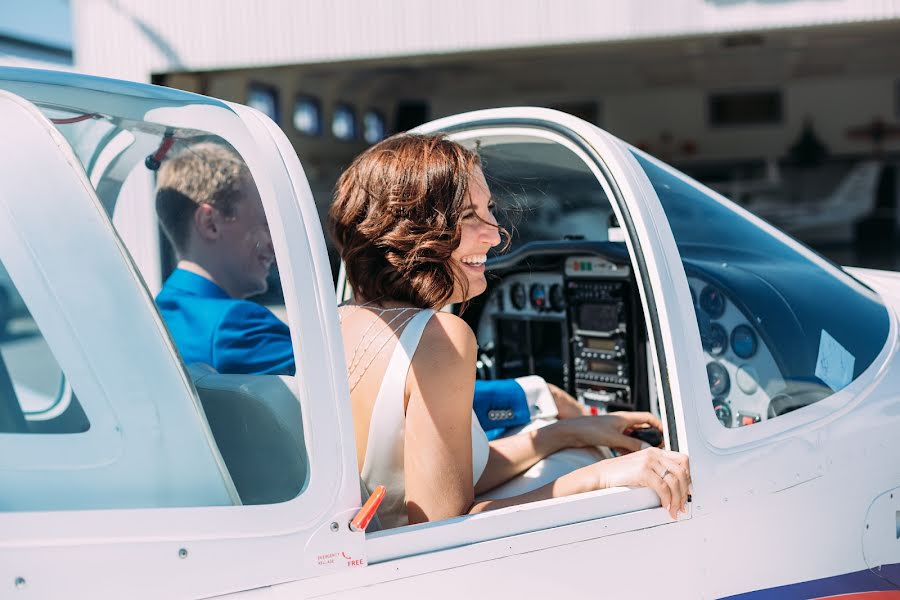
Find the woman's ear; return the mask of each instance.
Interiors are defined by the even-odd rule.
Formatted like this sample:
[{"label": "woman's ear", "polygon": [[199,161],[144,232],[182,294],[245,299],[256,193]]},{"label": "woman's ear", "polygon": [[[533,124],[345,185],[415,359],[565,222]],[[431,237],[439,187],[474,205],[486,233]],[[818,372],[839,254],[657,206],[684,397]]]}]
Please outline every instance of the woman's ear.
[{"label": "woman's ear", "polygon": [[216,209],[210,205],[205,203],[201,203],[194,212],[193,219],[193,225],[200,238],[208,241],[212,241],[218,238],[220,233],[218,222]]}]

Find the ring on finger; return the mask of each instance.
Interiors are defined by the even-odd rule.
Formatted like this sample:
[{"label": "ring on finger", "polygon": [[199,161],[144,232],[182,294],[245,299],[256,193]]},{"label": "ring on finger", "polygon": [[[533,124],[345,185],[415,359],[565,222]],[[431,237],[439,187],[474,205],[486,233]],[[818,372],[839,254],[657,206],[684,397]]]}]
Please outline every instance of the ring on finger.
[{"label": "ring on finger", "polygon": [[661,479],[665,479],[665,478],[669,473],[669,469],[667,468],[665,468],[663,472],[660,476]]}]

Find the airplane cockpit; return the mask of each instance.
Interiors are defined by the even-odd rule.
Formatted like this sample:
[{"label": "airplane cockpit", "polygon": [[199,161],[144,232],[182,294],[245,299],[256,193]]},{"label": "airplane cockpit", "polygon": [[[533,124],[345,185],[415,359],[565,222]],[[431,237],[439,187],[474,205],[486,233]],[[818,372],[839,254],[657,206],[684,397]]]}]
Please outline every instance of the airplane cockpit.
[{"label": "airplane cockpit", "polygon": [[[478,376],[486,380],[538,374],[598,411],[641,410],[662,414],[658,389],[659,374],[649,344],[648,317],[633,248],[610,200],[611,190],[573,149],[533,137],[486,135],[463,141],[478,148],[485,175],[498,208],[497,220],[512,235],[508,249],[487,260],[488,288],[462,315],[476,332],[479,347]],[[828,397],[874,357],[875,347],[860,346],[852,352],[830,344],[837,331],[824,307],[810,300],[809,288],[825,290],[861,311],[873,310],[867,289],[823,264],[812,268],[808,254],[773,238],[687,183],[667,175],[636,154],[658,194],[675,237],[687,280],[709,388],[694,393],[709,397],[713,414],[725,429],[739,428],[770,420]],[[836,371],[825,374],[840,358],[845,364]],[[655,289],[650,294],[672,294],[672,289]],[[850,354],[861,360],[854,369]]]},{"label": "airplane cockpit", "polygon": [[483,379],[510,378],[535,374],[567,391],[586,405],[605,410],[650,410],[646,354],[646,331],[628,255],[623,242],[550,241],[529,243],[509,254],[495,259],[488,265],[489,289],[463,316],[473,327],[479,342],[478,374]]},{"label": "airplane cockpit", "polygon": [[461,314],[476,334],[478,345],[477,378],[488,380],[538,375],[596,411],[639,410],[660,414],[655,372],[650,359],[645,315],[629,249],[606,190],[585,163],[565,146],[532,138],[486,138],[476,141],[485,176],[497,208],[494,215],[509,237],[509,246],[490,255],[485,266],[488,286],[484,294],[472,299]]}]

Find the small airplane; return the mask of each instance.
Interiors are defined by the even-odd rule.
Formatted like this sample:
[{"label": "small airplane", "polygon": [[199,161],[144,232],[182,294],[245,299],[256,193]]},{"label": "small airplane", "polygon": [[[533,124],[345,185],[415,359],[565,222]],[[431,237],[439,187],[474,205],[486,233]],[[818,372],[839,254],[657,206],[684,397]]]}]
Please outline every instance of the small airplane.
[{"label": "small airplane", "polygon": [[855,241],[857,227],[860,221],[872,215],[875,208],[878,183],[884,164],[876,160],[865,160],[854,165],[841,180],[830,194],[818,201],[806,201],[796,204],[774,201],[769,198],[743,205],[749,210],[790,234],[808,243],[849,243]]},{"label": "small airplane", "polygon": [[[5,68],[0,69],[0,177],[0,260],[28,309],[29,336],[0,340],[0,584],[2,598],[228,598],[233,599],[453,597],[900,598],[900,369],[897,332],[900,275],[888,272],[837,267],[772,226],[652,157],[575,117],[543,108],[504,108],[457,115],[422,125],[417,132],[439,132],[478,151],[513,238],[510,250],[489,259],[489,291],[464,314],[478,336],[480,377],[538,374],[600,410],[651,410],[661,417],[665,447],[689,454],[694,488],[687,513],[673,520],[649,488],[616,488],[418,525],[375,531],[365,525],[374,504],[361,495],[335,287],[319,217],[304,171],[283,130],[252,108],[170,89],[76,74]],[[173,261],[156,227],[153,167],[181,145],[210,140],[233,147],[252,172],[269,221],[297,369],[296,377],[219,374],[201,365],[184,365],[152,300]]]},{"label": "small airplane", "polygon": [[860,222],[873,214],[876,208],[876,196],[879,179],[884,166],[881,160],[864,160],[852,166],[830,193],[823,197],[792,202],[783,196],[784,180],[774,159],[767,159],[766,164],[766,176],[760,179],[748,180],[736,180],[723,183],[710,183],[709,186],[785,232],[807,243],[839,244],[856,242],[857,229]]}]

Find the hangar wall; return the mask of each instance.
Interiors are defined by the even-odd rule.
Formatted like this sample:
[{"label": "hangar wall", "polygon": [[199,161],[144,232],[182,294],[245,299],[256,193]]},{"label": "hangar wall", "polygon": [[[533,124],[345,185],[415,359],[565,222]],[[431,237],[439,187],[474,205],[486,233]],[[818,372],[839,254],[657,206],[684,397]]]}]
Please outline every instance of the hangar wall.
[{"label": "hangar wall", "polygon": [[[872,140],[848,138],[847,129],[866,127],[879,117],[892,127],[900,117],[900,0],[493,0],[461,0],[455,6],[415,0],[275,0],[252,4],[237,0],[163,0],[150,4],[137,0],[73,0],[77,69],[97,74],[150,81],[247,104],[250,84],[268,85],[279,94],[279,123],[300,155],[317,198],[326,199],[341,169],[368,144],[361,139],[338,140],[327,129],[335,105],[348,102],[358,113],[374,108],[387,118],[387,132],[394,131],[398,102],[418,99],[429,105],[428,119],[494,106],[594,104],[599,125],[632,143],[703,178],[710,162],[718,177],[733,166],[734,177],[757,177],[763,159],[784,159],[808,116],[836,164],[835,172],[873,152]],[[768,123],[722,127],[710,125],[709,94],[757,90],[777,90],[781,104],[781,117]],[[325,131],[319,136],[302,135],[292,126],[291,113],[297,95],[310,95],[320,102]],[[884,150],[895,155],[900,151],[900,136],[885,139]],[[742,161],[754,161],[756,173],[737,175]]]},{"label": "hangar wall", "polygon": [[226,68],[257,65],[298,64],[370,58],[645,39],[884,20],[900,18],[900,0],[785,0],[774,2],[731,0],[547,0],[459,0],[454,4],[413,0],[323,0],[248,2],[241,0],[157,0],[72,0],[77,69],[84,72],[148,82],[151,73]]},{"label": "hangar wall", "polygon": [[[897,79],[889,77],[874,77],[850,80],[833,78],[792,82],[783,87],[784,112],[782,124],[735,127],[711,127],[708,122],[706,89],[676,88],[652,94],[633,92],[602,97],[604,127],[612,133],[632,143],[648,142],[660,150],[660,133],[666,131],[672,135],[673,141],[669,159],[678,161],[719,158],[746,159],[785,157],[788,148],[797,140],[807,116],[812,119],[814,130],[832,155],[866,154],[872,150],[871,142],[849,138],[847,134],[848,126],[866,126],[876,116],[889,121],[895,118],[892,102]],[[687,156],[676,150],[687,139],[697,143],[696,155]],[[886,149],[900,149],[900,139],[887,140]]]},{"label": "hangar wall", "polygon": [[[888,122],[896,119],[897,78],[888,76],[870,76],[851,79],[833,77],[810,79],[767,86],[782,91],[784,109],[781,122],[770,125],[714,127],[709,124],[708,93],[716,90],[690,86],[620,92],[596,90],[588,93],[577,90],[540,90],[530,93],[516,92],[486,92],[479,96],[455,96],[443,92],[454,85],[452,80],[437,84],[435,89],[422,93],[430,100],[431,119],[482,108],[525,104],[551,106],[568,101],[595,102],[599,110],[599,125],[628,142],[646,147],[661,157],[681,164],[709,160],[754,160],[783,158],[800,134],[806,118],[811,118],[815,132],[833,156],[865,156],[873,150],[871,140],[849,138],[846,131],[852,127],[865,127],[878,117]],[[350,102],[360,110],[372,108],[391,116],[398,96],[368,92],[362,87],[350,97],[339,84],[339,77],[309,76],[288,67],[268,70],[223,72],[210,75],[203,85],[194,84],[191,74],[173,76],[167,81],[169,85],[243,102],[248,81],[262,81],[279,89],[282,106],[280,124],[296,147],[313,180],[318,178],[318,171],[340,166],[367,145],[361,141],[339,141],[327,137],[311,138],[298,134],[290,123],[290,103],[297,94],[312,95],[319,99],[324,109],[338,102]],[[886,139],[884,148],[889,151],[900,151],[900,136]],[[694,145],[690,155],[680,149],[689,142]],[[665,133],[672,138],[667,144],[661,138]]]}]

